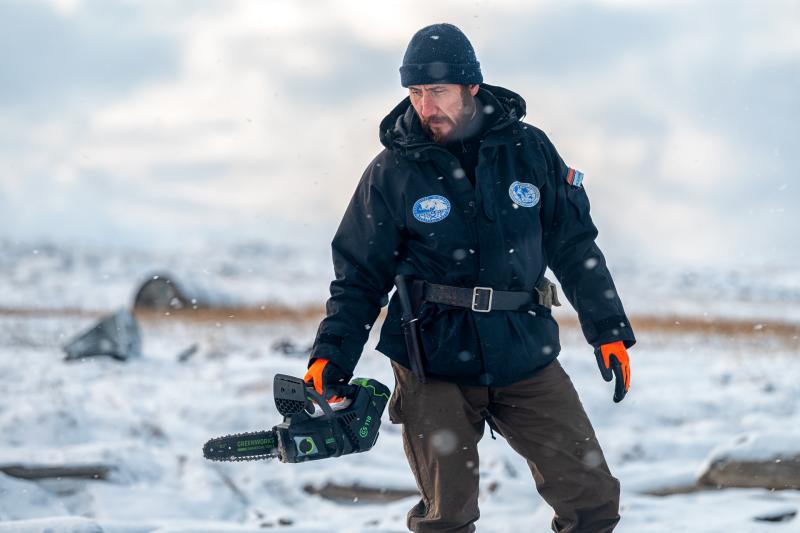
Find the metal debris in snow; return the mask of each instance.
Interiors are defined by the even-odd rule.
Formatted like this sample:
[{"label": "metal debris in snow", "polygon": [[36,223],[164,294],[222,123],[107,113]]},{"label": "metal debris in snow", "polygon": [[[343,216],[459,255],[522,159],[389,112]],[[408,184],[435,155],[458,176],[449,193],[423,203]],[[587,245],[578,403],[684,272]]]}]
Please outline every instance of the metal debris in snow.
[{"label": "metal debris in snow", "polygon": [[126,309],[121,309],[111,315],[107,315],[88,330],[67,342],[63,348],[66,353],[65,361],[76,360],[96,356],[109,356],[121,361],[141,356],[141,337],[138,324],[131,312]]}]

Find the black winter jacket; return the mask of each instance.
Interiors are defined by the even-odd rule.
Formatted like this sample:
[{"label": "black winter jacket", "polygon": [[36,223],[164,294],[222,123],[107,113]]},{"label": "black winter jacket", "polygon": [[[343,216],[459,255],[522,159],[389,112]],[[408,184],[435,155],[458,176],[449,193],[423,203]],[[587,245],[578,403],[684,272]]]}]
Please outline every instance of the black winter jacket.
[{"label": "black winter jacket", "polygon": [[[326,316],[320,324],[310,359],[327,358],[345,370],[353,372],[372,327],[398,273],[440,284],[468,287],[483,286],[499,290],[532,291],[550,266],[578,315],[586,340],[595,347],[621,339],[629,347],[636,341],[602,254],[595,242],[597,231],[589,215],[589,202],[584,188],[567,182],[572,175],[543,131],[522,122],[526,102],[508,89],[482,84],[476,98],[495,116],[482,135],[474,188],[464,176],[455,157],[428,137],[407,97],[380,124],[380,139],[385,148],[366,168],[332,242],[335,279],[331,284]],[[558,327],[549,310],[536,304],[519,311],[475,312],[469,309],[427,302],[419,309],[427,373],[432,377],[460,383],[503,386],[529,377],[556,357],[560,351]],[[401,329],[399,302],[396,295],[391,299],[377,349],[400,364],[410,367]]]}]

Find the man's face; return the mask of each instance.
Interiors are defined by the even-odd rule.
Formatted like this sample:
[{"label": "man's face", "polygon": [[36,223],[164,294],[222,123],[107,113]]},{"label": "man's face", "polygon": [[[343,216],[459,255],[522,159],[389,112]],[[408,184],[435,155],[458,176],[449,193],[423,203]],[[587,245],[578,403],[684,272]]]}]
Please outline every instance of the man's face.
[{"label": "man's face", "polygon": [[435,84],[431,85],[417,85],[409,87],[410,100],[424,128],[436,143],[444,143],[456,137],[457,132],[471,119],[475,111],[475,97],[479,88],[478,84],[469,86],[454,84]]}]

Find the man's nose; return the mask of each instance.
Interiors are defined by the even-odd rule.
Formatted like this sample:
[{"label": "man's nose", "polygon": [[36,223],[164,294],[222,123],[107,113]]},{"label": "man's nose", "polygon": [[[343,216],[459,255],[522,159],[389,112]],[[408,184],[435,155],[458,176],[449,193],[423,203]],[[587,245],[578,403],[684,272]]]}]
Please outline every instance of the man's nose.
[{"label": "man's nose", "polygon": [[421,100],[421,113],[423,117],[427,117],[435,115],[437,113],[438,109],[434,102],[434,99],[430,95],[423,93]]}]

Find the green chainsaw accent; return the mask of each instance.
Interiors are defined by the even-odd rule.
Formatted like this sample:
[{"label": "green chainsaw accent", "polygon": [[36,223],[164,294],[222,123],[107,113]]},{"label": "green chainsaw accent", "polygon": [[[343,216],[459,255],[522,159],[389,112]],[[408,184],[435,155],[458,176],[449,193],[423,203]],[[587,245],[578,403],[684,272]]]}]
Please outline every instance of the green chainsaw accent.
[{"label": "green chainsaw accent", "polygon": [[384,393],[380,393],[376,390],[374,385],[370,384],[368,378],[356,378],[350,381],[351,384],[358,385],[367,388],[372,389],[373,393],[373,396],[380,396],[385,397],[387,401],[390,399],[388,394]]},{"label": "green chainsaw accent", "polygon": [[275,447],[276,443],[274,438],[261,438],[259,439],[250,439],[237,441],[236,446],[237,452],[252,451],[262,449],[271,449]]}]

